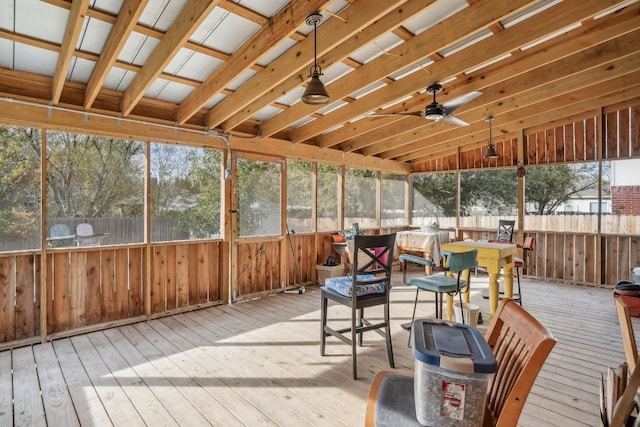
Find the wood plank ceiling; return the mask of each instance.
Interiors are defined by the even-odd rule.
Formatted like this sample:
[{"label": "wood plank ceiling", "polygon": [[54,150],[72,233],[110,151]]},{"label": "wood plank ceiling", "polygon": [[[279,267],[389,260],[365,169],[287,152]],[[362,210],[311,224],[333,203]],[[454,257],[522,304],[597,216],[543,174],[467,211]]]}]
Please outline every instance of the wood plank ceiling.
[{"label": "wood plank ceiling", "polygon": [[[45,123],[49,126],[225,147],[218,138],[206,138],[213,133],[230,135],[231,148],[409,172],[425,160],[487,145],[488,138],[487,116],[492,115],[494,141],[513,137],[520,131],[580,116],[615,103],[632,101],[640,95],[640,4],[636,1],[592,0],[384,0],[238,0],[0,0],[0,123]],[[482,94],[456,110],[454,115],[470,125],[458,126],[420,117],[382,114],[422,111],[433,100],[426,87],[439,81],[444,90],[436,96],[441,104],[476,90]],[[315,11],[325,16],[317,31],[317,57],[331,101],[325,105],[308,105],[300,102],[314,56],[314,31],[304,20]],[[161,123],[158,133],[149,132],[152,123]],[[70,121],[68,113],[80,117]]]}]

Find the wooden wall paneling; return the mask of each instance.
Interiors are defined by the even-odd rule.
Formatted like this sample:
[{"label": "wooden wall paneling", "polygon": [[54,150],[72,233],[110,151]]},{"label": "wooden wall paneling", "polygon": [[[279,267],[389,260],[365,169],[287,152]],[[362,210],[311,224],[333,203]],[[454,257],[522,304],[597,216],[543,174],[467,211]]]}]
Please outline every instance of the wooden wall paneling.
[{"label": "wooden wall paneling", "polygon": [[625,108],[618,111],[618,144],[619,158],[630,158],[632,154],[631,148],[630,133],[630,118],[631,108]]},{"label": "wooden wall paneling", "polygon": [[195,277],[191,278],[189,268],[189,244],[175,244],[176,252],[176,276],[175,280],[176,286],[176,307],[185,307],[189,305],[189,282],[192,281],[196,282]]},{"label": "wooden wall paneling", "polygon": [[586,160],[586,150],[585,143],[586,145],[585,130],[585,124],[583,120],[574,122],[574,145],[575,155],[576,161]]},{"label": "wooden wall paneling", "polygon": [[584,272],[585,275],[584,280],[587,283],[592,283],[596,284],[596,265],[595,267],[596,259],[596,236],[592,235],[584,235],[585,242],[584,249],[584,254],[583,258],[585,267]]},{"label": "wooden wall paneling", "polygon": [[202,255],[202,251],[206,246],[205,242],[188,245],[188,263],[189,279],[187,284],[188,288],[188,296],[189,306],[206,302],[207,276],[202,273],[206,272],[206,268],[203,269],[202,265],[206,262],[206,256]]},{"label": "wooden wall paneling", "polygon": [[223,273],[225,270],[221,265],[222,263],[227,262],[226,251],[222,250],[221,245],[226,245],[226,242],[207,243],[208,286],[208,301],[215,301],[221,299],[224,294],[222,287],[227,285],[228,282],[224,280]]},{"label": "wooden wall paneling", "polygon": [[166,245],[166,257],[165,261],[166,269],[166,274],[165,278],[166,284],[166,309],[169,310],[177,308],[177,260],[176,245]]},{"label": "wooden wall paneling", "polygon": [[575,153],[574,128],[573,124],[568,124],[563,126],[563,130],[564,152],[565,161],[569,162],[573,162],[576,160]]},{"label": "wooden wall paneling", "polygon": [[69,328],[70,324],[69,313],[69,299],[70,297],[68,288],[69,286],[69,252],[56,252],[53,256],[53,332],[63,331]]},{"label": "wooden wall paneling", "polygon": [[87,297],[86,268],[86,252],[75,251],[70,253],[69,276],[69,322],[69,327],[74,328],[86,325],[86,301]]},{"label": "wooden wall paneling", "polygon": [[46,283],[42,286],[46,286],[46,305],[45,309],[46,315],[47,335],[53,333],[54,317],[54,306],[53,302],[54,294],[54,287],[53,266],[55,258],[53,253],[47,253],[47,259],[45,259],[44,263],[46,270]]},{"label": "wooden wall paneling", "polygon": [[536,262],[535,277],[545,277],[546,267],[546,262],[548,247],[548,233],[538,233],[537,238]]},{"label": "wooden wall paneling", "polygon": [[15,268],[16,272],[15,277],[15,339],[28,338],[36,336],[36,298],[34,269],[35,255],[31,254],[27,255],[19,255],[15,257]]},{"label": "wooden wall paneling", "polygon": [[632,157],[636,157],[640,156],[640,105],[637,105],[630,108],[630,122],[629,135],[631,155]]},{"label": "wooden wall paneling", "polygon": [[115,305],[116,318],[123,319],[132,316],[129,309],[129,283],[128,279],[129,273],[129,269],[128,248],[119,248],[114,250],[114,257],[115,265],[114,265]]},{"label": "wooden wall paneling", "polygon": [[588,268],[585,262],[584,256],[585,250],[585,236],[579,234],[574,236],[574,264],[575,266],[574,275],[576,282],[581,283],[585,283],[585,269]]},{"label": "wooden wall paneling", "polygon": [[42,280],[42,276],[41,272],[42,264],[41,265],[42,254],[34,254],[34,290],[35,294],[34,311],[35,309],[34,315],[35,323],[34,336],[41,336],[41,312]]},{"label": "wooden wall paneling", "polygon": [[138,247],[133,247],[128,249],[129,265],[128,263],[129,277],[128,283],[129,287],[129,310],[130,316],[139,316],[144,314],[144,289],[146,281],[145,280],[145,270],[146,260],[144,254],[146,254],[146,248]]},{"label": "wooden wall paneling", "polygon": [[566,257],[564,243],[564,234],[560,233],[554,233],[554,257],[552,261],[554,265],[553,270],[553,277],[558,279],[562,279],[564,274],[564,266],[566,262]]},{"label": "wooden wall paneling", "polygon": [[617,282],[618,272],[620,260],[619,256],[620,252],[619,243],[617,236],[603,236],[604,245],[605,251],[604,249],[605,267],[604,276],[605,280],[605,284],[614,284]]},{"label": "wooden wall paneling", "polygon": [[101,270],[100,274],[102,286],[101,302],[102,322],[116,320],[116,301],[115,264],[115,254],[113,249],[105,249],[100,252],[101,256]]},{"label": "wooden wall paneling", "polygon": [[597,160],[597,152],[596,147],[597,143],[596,132],[596,118],[589,118],[584,120],[585,126],[585,160],[589,161],[593,161]]},{"label": "wooden wall paneling", "polygon": [[571,234],[565,234],[564,236],[560,235],[563,241],[562,257],[564,262],[563,271],[563,279],[570,281],[575,281],[575,264],[574,266],[575,258],[574,252],[575,246],[575,236]]},{"label": "wooden wall paneling", "polygon": [[102,322],[102,299],[101,295],[102,289],[101,280],[101,252],[97,251],[90,251],[85,254],[85,268],[86,298],[86,324],[94,324]]},{"label": "wooden wall paneling", "polygon": [[152,312],[155,313],[161,312],[167,309],[166,300],[167,291],[166,270],[166,246],[157,246],[153,248],[152,273]]},{"label": "wooden wall paneling", "polygon": [[617,236],[618,246],[618,265],[616,281],[613,284],[620,280],[628,280],[630,276],[630,273],[632,266],[630,262],[631,260],[630,247],[630,243],[631,239],[630,236]]},{"label": "wooden wall paneling", "polygon": [[238,256],[237,258],[238,264],[237,285],[238,297],[250,294],[251,290],[250,285],[254,268],[253,263],[254,263],[252,250],[253,248],[253,244],[245,242],[241,242],[237,244],[238,250]]},{"label": "wooden wall paneling", "polygon": [[544,264],[545,268],[543,273],[543,277],[554,277],[553,274],[554,261],[555,253],[554,249],[555,239],[555,235],[551,233],[547,233],[546,236],[545,257]]},{"label": "wooden wall paneling", "polygon": [[[279,283],[275,282],[278,275],[273,271],[276,267],[279,271],[280,259],[275,257],[276,253],[273,242],[265,242],[258,246],[256,260],[256,275],[257,279],[254,289],[258,292],[265,290],[271,290],[278,287]],[[281,246],[279,241],[277,246]]]},{"label": "wooden wall paneling", "polygon": [[0,342],[5,342],[15,340],[15,326],[14,291],[15,287],[14,260],[14,255],[7,257],[0,257]]},{"label": "wooden wall paneling", "polygon": [[555,144],[554,157],[554,161],[559,163],[560,162],[565,162],[566,160],[567,142],[564,137],[564,126],[559,126],[555,128],[554,142]]},{"label": "wooden wall paneling", "polygon": [[618,111],[614,111],[604,115],[605,119],[604,134],[605,138],[604,142],[603,159],[614,159],[618,158],[618,151],[617,153],[618,141],[617,135],[618,129],[618,124],[617,120],[618,116]]}]

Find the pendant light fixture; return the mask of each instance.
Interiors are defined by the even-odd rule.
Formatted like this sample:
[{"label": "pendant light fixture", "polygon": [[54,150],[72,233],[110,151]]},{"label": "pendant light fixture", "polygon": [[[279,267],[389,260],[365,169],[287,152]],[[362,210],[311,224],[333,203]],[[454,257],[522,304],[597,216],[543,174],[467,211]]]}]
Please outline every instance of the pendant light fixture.
[{"label": "pendant light fixture", "polygon": [[319,77],[322,75],[321,68],[317,63],[317,25],[321,23],[323,18],[321,14],[310,14],[306,19],[307,25],[314,25],[314,64],[310,69],[309,77],[312,77],[301,98],[302,102],[306,104],[316,105],[321,104],[327,104],[330,99],[325,87]]},{"label": "pendant light fixture", "polygon": [[495,159],[499,158],[498,154],[496,153],[495,146],[492,140],[492,122],[494,118],[493,116],[486,117],[486,121],[489,122],[489,137],[488,146],[484,156],[485,159]]}]

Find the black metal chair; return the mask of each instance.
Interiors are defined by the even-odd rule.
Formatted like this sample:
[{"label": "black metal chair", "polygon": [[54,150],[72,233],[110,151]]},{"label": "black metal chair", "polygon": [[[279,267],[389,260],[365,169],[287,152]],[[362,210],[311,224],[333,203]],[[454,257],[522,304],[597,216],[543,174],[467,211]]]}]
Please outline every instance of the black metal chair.
[{"label": "black metal chair", "polygon": [[497,235],[495,241],[500,242],[507,242],[512,243],[515,224],[515,220],[499,220]]},{"label": "black metal chair", "polygon": [[[353,378],[357,379],[356,335],[360,346],[364,343],[362,333],[373,330],[385,337],[388,356],[390,366],[394,369],[394,362],[389,319],[389,298],[391,287],[391,274],[396,234],[369,236],[365,235],[355,235],[354,240],[353,266],[351,275],[341,277],[329,278],[321,288],[321,338],[320,349],[321,355],[325,355],[326,340],[327,336],[334,336],[352,347],[352,366]],[[327,324],[328,300],[347,306],[351,308],[351,325],[345,328],[335,329]],[[384,314],[382,321],[371,322],[365,318],[365,308],[371,307],[382,305]]]}]

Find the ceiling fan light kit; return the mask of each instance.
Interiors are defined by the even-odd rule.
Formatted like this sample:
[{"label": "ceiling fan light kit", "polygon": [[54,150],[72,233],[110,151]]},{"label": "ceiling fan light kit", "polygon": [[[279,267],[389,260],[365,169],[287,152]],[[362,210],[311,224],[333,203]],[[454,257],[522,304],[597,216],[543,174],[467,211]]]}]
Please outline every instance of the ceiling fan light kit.
[{"label": "ceiling fan light kit", "polygon": [[489,122],[489,139],[487,149],[484,155],[485,160],[486,159],[498,159],[499,157],[495,149],[495,146],[492,140],[492,122],[494,118],[493,116],[486,117],[486,121]]},{"label": "ceiling fan light kit", "polygon": [[330,100],[329,95],[324,85],[320,79],[321,74],[322,76],[321,68],[317,63],[317,25],[322,22],[323,16],[317,13],[309,15],[306,19],[307,25],[314,25],[314,64],[310,70],[309,76],[311,79],[306,88],[301,98],[303,103],[312,105],[327,104]]}]

